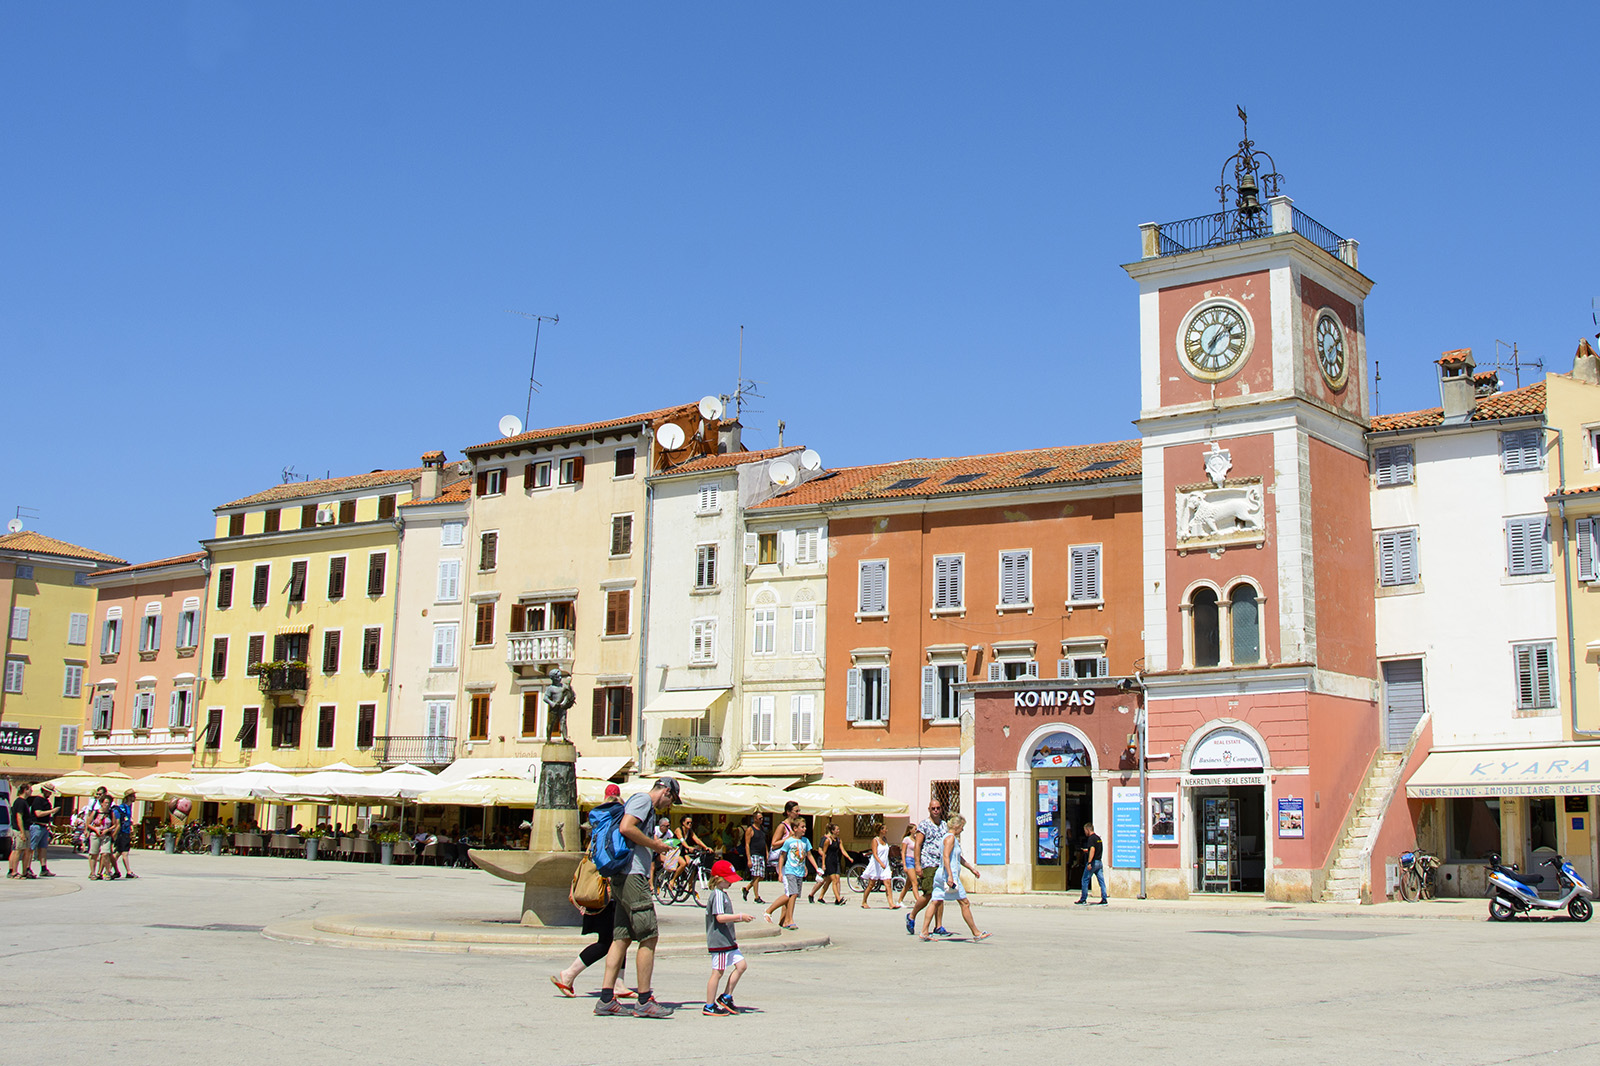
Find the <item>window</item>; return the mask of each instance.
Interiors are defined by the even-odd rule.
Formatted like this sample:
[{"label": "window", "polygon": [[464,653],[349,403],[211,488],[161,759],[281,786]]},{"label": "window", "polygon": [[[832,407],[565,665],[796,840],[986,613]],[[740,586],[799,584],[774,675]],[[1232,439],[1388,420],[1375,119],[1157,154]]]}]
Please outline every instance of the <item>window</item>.
[{"label": "window", "polygon": [[270,587],[270,564],[260,564],[255,567],[254,572],[252,596],[252,604],[257,607],[265,606],[268,602]]},{"label": "window", "polygon": [[631,589],[607,590],[605,625],[605,635],[610,636],[625,636],[630,632],[631,616]]},{"label": "window", "polygon": [[93,711],[92,728],[98,732],[106,732],[112,728],[114,709],[114,698],[112,693],[103,691],[96,694],[93,701]]},{"label": "window", "polygon": [[258,741],[257,737],[260,713],[259,708],[244,708],[242,713],[241,724],[235,738],[242,750],[254,750],[257,746]]},{"label": "window", "polygon": [[964,606],[964,557],[960,555],[947,555],[934,557],[934,573],[933,606],[934,610],[961,610]]},{"label": "window", "polygon": [[1193,666],[1198,667],[1210,667],[1220,665],[1220,637],[1218,596],[1215,591],[1205,586],[1193,591],[1190,608],[1192,633]]},{"label": "window", "polygon": [[630,733],[632,721],[633,695],[631,687],[623,686],[598,687],[594,690],[592,713],[592,731],[595,736],[625,736]]},{"label": "window", "polygon": [[72,645],[83,646],[87,644],[87,635],[89,623],[89,614],[75,612],[70,614],[69,625],[68,643]]},{"label": "window", "polygon": [[375,740],[375,726],[376,704],[360,704],[358,708],[358,718],[356,736],[356,747],[363,750],[373,748]]},{"label": "window", "polygon": [[315,503],[308,503],[301,506],[300,521],[300,529],[307,529],[312,528],[316,523],[316,517],[318,508]]},{"label": "window", "polygon": [[11,638],[15,640],[24,640],[28,638],[31,614],[31,609],[24,607],[14,607],[12,613]]},{"label": "window", "polygon": [[292,749],[300,747],[300,730],[302,711],[300,706],[279,706],[274,709],[272,727],[273,733],[272,746],[277,749]]},{"label": "window", "polygon": [[1550,552],[1548,540],[1548,520],[1545,515],[1508,519],[1505,526],[1507,549],[1507,573],[1512,576],[1534,575],[1548,573],[1550,569]]},{"label": "window", "polygon": [[353,524],[356,520],[356,500],[345,500],[338,503],[338,524]]},{"label": "window", "polygon": [[396,494],[386,494],[380,496],[378,500],[377,516],[379,520],[386,520],[391,519],[395,516],[397,498]]},{"label": "window", "polygon": [[701,619],[691,622],[691,649],[690,664],[713,664],[716,659],[716,619]]},{"label": "window", "polygon": [[792,643],[791,651],[795,654],[814,654],[816,641],[816,606],[796,606],[793,610]]},{"label": "window", "polygon": [[795,530],[795,563],[801,565],[808,565],[815,564],[818,559],[818,548],[820,537],[820,530],[813,528]]},{"label": "window", "polygon": [[476,480],[476,490],[478,496],[483,496],[503,494],[505,490],[506,472],[505,468],[497,468],[479,471]]},{"label": "window", "polygon": [[264,531],[270,533],[278,532],[280,530],[281,514],[281,509],[277,508],[271,508],[264,511]]},{"label": "window", "polygon": [[120,614],[113,615],[109,613],[103,624],[101,655],[114,656],[120,652],[121,620]]},{"label": "window", "polygon": [[632,546],[633,515],[629,514],[613,515],[611,523],[610,555],[614,557],[630,555]]},{"label": "window", "polygon": [[[857,839],[868,839],[875,836],[883,821],[883,815],[854,815],[854,831]],[[862,791],[871,792],[881,796],[885,791],[885,782],[881,780],[856,780],[853,785]]]},{"label": "window", "polygon": [[273,646],[273,659],[277,661],[299,663],[303,664],[309,662],[309,632],[275,634]]},{"label": "window", "polygon": [[930,783],[930,802],[937,802],[941,804],[947,818],[951,815],[960,813],[960,780],[935,780]]},{"label": "window", "polygon": [[765,532],[757,534],[757,557],[756,561],[758,565],[773,565],[779,563],[779,538],[777,532]]},{"label": "window", "polygon": [[1260,620],[1256,589],[1250,584],[1244,583],[1235,586],[1230,592],[1229,609],[1231,628],[1231,661],[1235,664],[1253,664],[1261,662]]},{"label": "window", "polygon": [[1517,711],[1530,711],[1550,709],[1555,707],[1554,671],[1555,655],[1553,643],[1541,642],[1513,645],[1517,690]]},{"label": "window", "polygon": [[1500,439],[1503,472],[1508,473],[1541,470],[1542,466],[1541,434],[1537,428],[1502,433]]},{"label": "window", "polygon": [[547,460],[527,465],[525,469],[525,490],[549,488],[551,484],[552,463]]},{"label": "window", "polygon": [[342,600],[345,591],[346,557],[330,557],[328,571],[328,587],[327,596],[330,601]]},{"label": "window", "polygon": [[1080,679],[1101,677],[1109,675],[1108,659],[1103,655],[1073,655],[1057,660],[1058,677],[1062,679]]},{"label": "window", "polygon": [[1102,545],[1073,545],[1069,550],[1069,603],[1093,603],[1103,601],[1102,570]]},{"label": "window", "polygon": [[1034,679],[1038,677],[1038,661],[1030,657],[1023,657],[1020,653],[1006,652],[1004,657],[991,662],[988,667],[987,676],[989,681],[1005,681]]},{"label": "window", "polygon": [[1585,518],[1577,521],[1574,526],[1575,538],[1575,553],[1577,557],[1577,576],[1579,581],[1593,582],[1600,578],[1600,518]]},{"label": "window", "polygon": [[440,559],[437,565],[436,586],[436,602],[443,603],[458,602],[460,597],[460,576],[461,564],[459,559]]},{"label": "window", "polygon": [[540,722],[541,695],[536,689],[523,692],[522,705],[522,720],[521,729],[523,737],[537,737],[541,735]]},{"label": "window", "polygon": [[775,715],[776,697],[772,695],[751,695],[750,700],[751,717],[750,722],[750,740],[753,745],[771,745],[773,741],[773,728]]},{"label": "window", "polygon": [[1446,862],[1473,862],[1485,860],[1490,854],[1498,854],[1501,850],[1500,800],[1496,798],[1453,798],[1448,800],[1447,817],[1448,844]]},{"label": "window", "polygon": [[133,701],[132,716],[132,728],[138,730],[148,730],[152,727],[154,699],[154,693],[146,690],[136,693]]},{"label": "window", "polygon": [[790,695],[790,744],[796,747],[808,746],[815,742],[815,711],[816,695],[811,693]]},{"label": "window", "polygon": [[291,562],[291,571],[288,590],[288,600],[292,603],[303,603],[306,595],[308,561],[300,560]]},{"label": "window", "polygon": [[30,564],[17,564],[15,568],[15,576],[16,580],[31,581],[35,580],[34,573],[34,567]]},{"label": "window", "polygon": [[221,679],[226,678],[229,641],[228,637],[214,637],[211,661],[211,675],[213,679]]},{"label": "window", "polygon": [[255,676],[259,674],[260,664],[264,658],[264,635],[257,634],[249,636],[247,647],[247,676]]},{"label": "window", "polygon": [[184,608],[179,616],[176,638],[176,647],[180,649],[194,648],[198,645],[199,625],[198,600],[191,599],[184,602]]},{"label": "window", "polygon": [[1003,551],[1000,556],[1000,606],[1031,606],[1031,551]]},{"label": "window", "polygon": [[222,730],[223,708],[209,708],[208,713],[208,720],[203,742],[204,749],[214,751],[220,749]]},{"label": "window", "polygon": [[696,565],[695,588],[700,589],[708,589],[715,588],[717,584],[717,544],[703,544],[696,547]]},{"label": "window", "polygon": [[190,728],[194,696],[193,690],[186,687],[181,687],[173,690],[169,698],[169,729],[185,729]]},{"label": "window", "polygon": [[85,666],[78,664],[66,664],[64,671],[63,697],[73,699],[81,698]]},{"label": "window", "polygon": [[959,701],[955,686],[966,682],[966,667],[964,662],[926,664],[922,670],[921,716],[924,720],[941,721],[957,721],[959,717]]},{"label": "window", "polygon": [[636,452],[634,448],[625,448],[616,450],[614,457],[614,478],[630,478],[634,473],[636,457]]},{"label": "window", "polygon": [[62,725],[59,734],[58,754],[70,755],[76,754],[78,749],[79,727],[75,725]]},{"label": "window", "polygon": [[702,514],[712,514],[720,511],[719,488],[714,482],[709,484],[703,484],[698,488],[697,513]]},{"label": "window", "polygon": [[1378,537],[1379,573],[1380,586],[1395,587],[1415,584],[1419,581],[1418,570],[1417,529],[1411,528],[1379,532]]},{"label": "window", "polygon": [[326,630],[324,634],[324,640],[322,656],[322,673],[329,675],[337,674],[339,670],[342,635],[341,630]]},{"label": "window", "polygon": [[459,622],[448,622],[434,624],[432,663],[433,668],[454,668],[457,664],[457,648],[459,637]]},{"label": "window", "polygon": [[498,532],[493,531],[480,534],[480,556],[479,571],[495,571],[497,564]]},{"label": "window", "polygon": [[864,561],[859,564],[858,583],[858,614],[887,614],[886,601],[887,561],[883,560]]},{"label": "window", "polygon": [[363,632],[362,670],[369,673],[374,672],[380,667],[381,627],[367,627]]},{"label": "window", "polygon": [[238,513],[229,516],[228,537],[235,537],[242,536],[244,532],[244,525],[245,515],[242,513]]},{"label": "window", "polygon": [[472,694],[470,700],[469,739],[474,740],[487,740],[490,714],[490,694],[481,692]]},{"label": "window", "polygon": [[440,543],[442,547],[454,547],[461,546],[464,542],[464,533],[465,523],[461,521],[446,521],[441,524],[441,538]]},{"label": "window", "polygon": [[754,633],[752,645],[752,655],[771,655],[776,653],[777,607],[760,607],[753,610]]},{"label": "window", "polygon": [[316,745],[318,749],[330,749],[334,746],[336,707],[329,705],[319,707],[319,715]]},{"label": "window", "polygon": [[1411,484],[1414,479],[1414,459],[1413,450],[1410,445],[1398,445],[1375,449],[1374,464],[1377,486],[1382,487]]},{"label": "window", "polygon": [[141,619],[139,642],[139,649],[141,653],[153,653],[159,649],[160,640],[161,617],[158,610],[155,614],[147,612]]},{"label": "window", "polygon": [[559,470],[559,485],[572,485],[581,484],[583,477],[584,460],[582,456],[574,456],[561,459]]},{"label": "window", "polygon": [[217,571],[217,600],[216,605],[219,610],[225,610],[231,608],[233,596],[235,571],[231,567]]},{"label": "window", "polygon": [[851,668],[847,673],[846,694],[846,720],[853,722],[884,722],[888,721],[889,699],[889,672],[886,665]]},{"label": "window", "polygon": [[495,605],[492,601],[476,604],[474,643],[478,646],[492,645],[494,641],[495,619]]},{"label": "window", "polygon": [[5,693],[19,694],[23,693],[25,660],[18,658],[8,658],[6,661],[4,677],[4,689]]},{"label": "window", "polygon": [[386,584],[386,553],[382,552],[369,553],[369,567],[367,593],[368,597],[380,597],[384,595]]}]

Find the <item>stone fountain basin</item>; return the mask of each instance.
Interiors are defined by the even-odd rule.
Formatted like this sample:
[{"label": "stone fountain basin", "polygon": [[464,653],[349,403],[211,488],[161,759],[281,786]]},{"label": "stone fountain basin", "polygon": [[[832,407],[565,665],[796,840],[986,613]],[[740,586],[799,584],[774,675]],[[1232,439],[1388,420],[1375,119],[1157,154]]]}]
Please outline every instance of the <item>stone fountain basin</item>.
[{"label": "stone fountain basin", "polygon": [[469,849],[469,858],[480,868],[502,879],[520,883],[550,883],[551,876],[559,876],[563,885],[570,882],[572,874],[584,852],[535,852],[524,849]]}]

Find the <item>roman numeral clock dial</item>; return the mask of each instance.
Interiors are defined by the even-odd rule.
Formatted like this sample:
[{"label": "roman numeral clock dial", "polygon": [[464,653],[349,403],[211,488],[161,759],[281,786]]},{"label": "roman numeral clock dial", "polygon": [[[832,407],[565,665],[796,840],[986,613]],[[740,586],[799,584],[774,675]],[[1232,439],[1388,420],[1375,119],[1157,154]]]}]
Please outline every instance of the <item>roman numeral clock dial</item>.
[{"label": "roman numeral clock dial", "polygon": [[1178,352],[1186,370],[1194,377],[1208,381],[1219,381],[1231,375],[1241,366],[1252,345],[1253,339],[1250,321],[1244,309],[1230,300],[1213,300],[1197,305],[1186,317],[1178,335]]}]

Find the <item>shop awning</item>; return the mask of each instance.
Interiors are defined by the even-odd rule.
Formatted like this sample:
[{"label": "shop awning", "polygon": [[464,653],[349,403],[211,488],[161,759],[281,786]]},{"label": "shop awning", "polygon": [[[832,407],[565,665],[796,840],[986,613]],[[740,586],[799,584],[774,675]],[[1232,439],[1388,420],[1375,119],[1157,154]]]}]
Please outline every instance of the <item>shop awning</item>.
[{"label": "shop awning", "polygon": [[308,634],[311,630],[312,626],[309,624],[291,624],[277,627],[274,632],[274,636],[283,636]]},{"label": "shop awning", "polygon": [[716,702],[730,693],[730,688],[713,688],[664,692],[657,696],[642,712],[645,719],[663,720],[700,718]]},{"label": "shop awning", "polygon": [[577,777],[595,779],[603,781],[609,780],[632,763],[632,756],[578,756],[575,765],[575,773]]},{"label": "shop awning", "polygon": [[1406,796],[1416,798],[1586,795],[1600,793],[1600,744],[1577,744],[1571,745],[1462,751],[1437,751],[1430,754],[1406,783]]}]

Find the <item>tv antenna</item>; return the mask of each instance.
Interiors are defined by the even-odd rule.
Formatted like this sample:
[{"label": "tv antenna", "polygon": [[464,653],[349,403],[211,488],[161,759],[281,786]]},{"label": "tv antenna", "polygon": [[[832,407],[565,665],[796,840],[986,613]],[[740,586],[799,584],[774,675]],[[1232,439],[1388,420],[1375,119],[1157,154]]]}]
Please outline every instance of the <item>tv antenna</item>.
[{"label": "tv antenna", "polygon": [[295,472],[292,464],[283,468],[281,475],[283,485],[298,481],[303,482],[309,482],[314,478],[309,474],[300,474]]},{"label": "tv antenna", "polygon": [[[736,378],[736,387],[730,395],[720,397],[725,407],[731,405],[733,409],[733,421],[739,421],[747,398],[764,398],[757,387],[763,382],[743,378],[743,364],[744,326],[740,324],[738,355]],[[760,412],[758,408],[751,408],[752,411]]]},{"label": "tv antenna", "polygon": [[24,519],[37,519],[41,514],[35,509],[20,505],[16,507],[13,519],[9,520],[6,527],[8,533],[14,534],[22,531],[24,527]]},{"label": "tv antenna", "polygon": [[550,321],[554,324],[559,322],[559,315],[545,315],[507,309],[506,313],[510,313],[534,320],[536,324],[536,333],[532,359],[530,366],[529,388],[525,413],[524,426],[531,418],[531,403],[532,395],[539,390],[540,382],[534,377],[537,361],[537,353],[543,321]]},{"label": "tv antenna", "polygon": [[1381,414],[1381,361],[1374,359],[1373,415]]},{"label": "tv antenna", "polygon": [[[1521,388],[1521,371],[1524,366],[1535,367],[1542,371],[1545,365],[1539,360],[1521,360],[1516,342],[1505,342],[1496,338],[1496,360],[1494,365],[1496,370],[1510,368],[1516,380],[1516,388]],[[1509,362],[1501,360],[1501,349],[1509,349],[1510,353]]]}]

